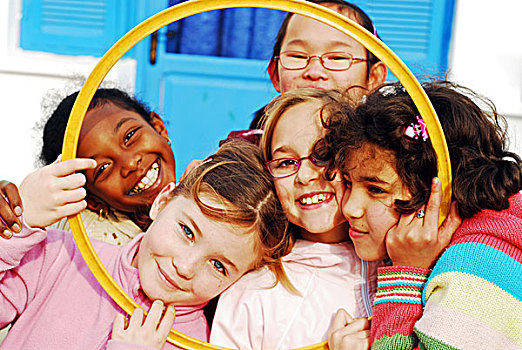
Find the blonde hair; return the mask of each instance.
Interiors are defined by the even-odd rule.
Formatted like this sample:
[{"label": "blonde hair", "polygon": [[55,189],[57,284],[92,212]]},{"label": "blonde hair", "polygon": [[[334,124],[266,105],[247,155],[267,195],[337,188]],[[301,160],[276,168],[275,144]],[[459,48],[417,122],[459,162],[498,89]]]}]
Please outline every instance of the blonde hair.
[{"label": "blonde hair", "polygon": [[336,90],[322,90],[310,88],[302,88],[293,90],[280,95],[270,102],[266,109],[262,123],[264,131],[260,141],[260,146],[264,162],[270,161],[272,158],[271,151],[272,153],[271,145],[275,129],[283,114],[291,108],[302,103],[309,102],[319,102],[323,107],[320,112],[321,117],[322,116],[324,107],[337,102],[342,98],[341,92]]}]

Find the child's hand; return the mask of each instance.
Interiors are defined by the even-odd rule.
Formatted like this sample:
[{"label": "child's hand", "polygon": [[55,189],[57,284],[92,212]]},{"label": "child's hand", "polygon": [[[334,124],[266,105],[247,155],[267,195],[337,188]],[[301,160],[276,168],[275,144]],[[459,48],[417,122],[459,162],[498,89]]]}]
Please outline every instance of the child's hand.
[{"label": "child's hand", "polygon": [[356,350],[369,349],[370,343],[370,324],[367,318],[360,318],[354,319],[343,309],[339,309],[336,314],[336,315],[328,332],[328,345],[330,350]]},{"label": "child's hand", "polygon": [[152,305],[144,322],[143,319],[144,313],[141,308],[136,308],[126,326],[126,319],[124,315],[120,314],[117,315],[113,324],[112,339],[130,343],[149,346],[158,349],[163,349],[164,345],[175,320],[175,310],[174,306],[168,306],[163,314],[164,305],[162,301],[155,300]]},{"label": "child's hand", "polygon": [[458,213],[457,206],[454,201],[451,205],[450,212],[440,228],[438,228],[439,212],[442,196],[442,189],[440,180],[435,177],[432,183],[431,195],[425,209],[424,217],[419,217],[418,212],[408,215],[402,215],[397,225],[393,226],[388,232],[386,239],[386,246],[388,254],[394,265],[399,266],[411,266],[423,268],[431,268],[442,252],[450,242],[454,232],[458,229],[462,221]]},{"label": "child's hand", "polygon": [[19,233],[21,229],[21,223],[19,218],[22,214],[22,201],[17,186],[11,182],[5,181],[0,181],[0,236],[7,239],[12,237],[13,232]]},{"label": "child's hand", "polygon": [[50,225],[65,217],[77,214],[86,208],[87,204],[85,200],[86,191],[83,187],[86,181],[85,175],[80,173],[74,173],[78,171],[96,167],[96,163],[93,159],[77,158],[61,162],[59,157],[56,162],[35,171],[27,176],[22,182],[20,186],[20,192],[24,205],[24,218],[26,223],[33,227],[45,227]]}]

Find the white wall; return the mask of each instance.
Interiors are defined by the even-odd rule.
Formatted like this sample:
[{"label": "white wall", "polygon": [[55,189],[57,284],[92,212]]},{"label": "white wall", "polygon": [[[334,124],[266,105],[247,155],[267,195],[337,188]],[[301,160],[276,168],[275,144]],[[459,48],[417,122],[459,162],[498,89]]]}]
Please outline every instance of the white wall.
[{"label": "white wall", "polygon": [[[87,76],[98,60],[92,57],[64,56],[23,51],[18,47],[19,23],[21,12],[21,0],[0,0],[0,104],[1,108],[0,141],[0,179],[8,179],[18,184],[34,167],[35,154],[39,145],[34,137],[38,135],[32,130],[33,126],[41,117],[42,113],[40,103],[47,92],[52,89],[63,90],[70,76],[79,74]],[[522,156],[522,45],[520,41],[522,34],[522,22],[519,17],[522,12],[522,2],[518,0],[497,0],[493,3],[489,0],[456,0],[457,4],[450,62],[452,79],[481,93],[493,100],[499,110],[508,117],[511,138],[512,142],[511,149]],[[119,62],[107,78],[116,81],[118,85],[132,91],[134,87],[135,75],[135,61],[129,59]]]},{"label": "white wall", "polygon": [[[0,104],[1,108],[0,141],[0,179],[6,179],[19,184],[24,176],[34,169],[34,161],[40,146],[38,142],[40,134],[33,130],[34,125],[42,116],[41,102],[46,94],[52,89],[60,93],[64,93],[74,87],[70,80],[77,81],[79,76],[85,77],[89,75],[99,59],[91,57],[65,56],[25,51],[19,49],[19,23],[21,16],[21,6],[22,0],[0,0]],[[135,71],[135,60],[127,59],[119,62],[111,71],[106,79],[114,82],[128,91],[134,91]]]},{"label": "white wall", "polygon": [[510,149],[522,156],[522,23],[521,19],[522,11],[522,1],[518,0],[456,0],[456,10],[451,55],[449,64],[451,71],[451,79],[491,99],[496,106],[498,111],[508,119],[510,140]]}]

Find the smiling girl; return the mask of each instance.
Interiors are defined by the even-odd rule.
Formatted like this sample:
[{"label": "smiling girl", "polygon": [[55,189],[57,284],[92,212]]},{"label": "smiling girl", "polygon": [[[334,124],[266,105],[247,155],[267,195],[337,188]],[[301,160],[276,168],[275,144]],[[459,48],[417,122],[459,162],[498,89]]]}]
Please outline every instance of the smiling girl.
[{"label": "smiling girl", "polygon": [[[445,223],[438,230],[438,217],[442,187],[437,175],[437,155],[433,149],[431,137],[411,98],[400,84],[384,86],[372,94],[353,111],[346,107],[328,121],[327,147],[335,158],[335,169],[342,172],[347,187],[342,206],[343,212],[350,224],[350,235],[358,255],[367,260],[390,258],[394,266],[380,268],[374,315],[371,327],[372,349],[519,349],[522,345],[522,296],[520,286],[522,277],[522,160],[518,155],[508,151],[503,120],[490,102],[465,88],[449,82],[425,82],[423,87],[435,110],[445,135],[451,162],[453,205]],[[331,349],[345,349],[340,342],[329,344]],[[463,220],[460,227],[459,213]]]},{"label": "smiling girl", "polygon": [[[87,209],[81,215],[89,236],[114,244],[121,245],[126,243],[150,225],[148,214],[150,206],[162,188],[171,182],[175,182],[175,161],[165,125],[157,114],[147,109],[144,105],[121,90],[112,88],[97,90],[89,106],[83,122],[78,142],[77,156],[81,158],[92,158],[98,163],[95,168],[86,170]],[[46,122],[43,131],[43,145],[40,157],[42,164],[47,165],[55,161],[61,153],[64,135],[71,110],[78,94],[78,91],[63,99]],[[23,208],[15,186],[6,182],[1,182],[0,188],[11,205],[0,198],[0,214],[6,224],[3,230],[10,227],[13,233],[20,229],[19,217]],[[65,231],[71,231],[66,218],[53,226]],[[19,209],[15,212],[17,205]]]},{"label": "smiling girl", "polygon": [[348,225],[342,214],[340,204],[344,190],[342,180],[328,181],[325,176],[326,162],[321,162],[311,155],[315,143],[323,137],[324,130],[321,124],[321,115],[329,112],[323,107],[340,99],[340,93],[313,89],[298,89],[281,95],[268,106],[265,131],[260,141],[266,165],[272,176],[277,193],[287,217],[291,224],[296,241],[291,253],[282,259],[284,268],[293,288],[288,288],[277,282],[276,276],[266,269],[247,275],[221,295],[214,319],[211,334],[211,343],[223,346],[244,349],[287,349],[305,346],[326,340],[328,328],[337,310],[343,307],[355,317],[371,316],[371,301],[375,292],[377,262],[369,264],[358,257],[348,237]]},{"label": "smiling girl", "polygon": [[[290,241],[286,233],[287,222],[274,191],[272,182],[261,161],[256,147],[245,142],[229,142],[195,170],[177,186],[171,183],[163,189],[153,203],[150,213],[153,222],[145,234],[140,234],[126,246],[120,247],[93,240],[93,244],[105,267],[128,294],[144,308],[148,310],[155,299],[175,309],[174,328],[204,341],[208,340],[208,327],[203,312],[203,305],[226,289],[246,272],[267,266],[279,277],[282,273],[279,258],[289,251]],[[27,210],[22,218],[24,225],[21,232],[0,241],[0,279],[0,327],[17,319],[2,345],[10,349],[50,348],[61,349],[78,349],[133,348],[129,341],[162,349],[173,318],[172,308],[162,317],[161,303],[156,303],[146,321],[142,324],[139,311],[125,327],[124,312],[112,300],[97,282],[79,253],[70,234],[60,231],[33,228],[47,225],[54,219],[47,214],[45,201],[35,190],[43,183],[53,188],[62,188],[71,178],[50,176],[46,171],[68,167],[78,170],[91,167],[92,160],[75,159],[41,168],[26,178],[20,187],[22,198],[41,210]],[[72,190],[58,190],[56,195],[78,204],[76,211],[84,205],[84,192]],[[140,337],[151,321],[154,325]],[[74,174],[76,179],[81,180],[82,174]],[[165,348],[175,348],[170,343]]]}]

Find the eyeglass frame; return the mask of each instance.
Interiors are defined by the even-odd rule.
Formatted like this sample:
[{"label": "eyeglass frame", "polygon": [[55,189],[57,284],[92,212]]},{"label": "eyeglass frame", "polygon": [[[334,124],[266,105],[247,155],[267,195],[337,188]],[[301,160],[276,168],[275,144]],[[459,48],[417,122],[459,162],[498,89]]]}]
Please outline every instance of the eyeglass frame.
[{"label": "eyeglass frame", "polygon": [[[286,158],[277,158],[269,161],[264,164],[272,177],[278,179],[285,178],[297,174],[304,160],[308,159],[314,166],[321,168],[327,167],[330,163],[330,161],[322,161],[318,160],[311,154],[304,157],[298,158],[294,158],[290,157]],[[274,175],[269,165],[277,161],[281,161],[283,160],[293,160],[297,162],[297,166],[295,171],[289,174],[282,176],[278,176]]]},{"label": "eyeglass frame", "polygon": [[[299,70],[307,68],[310,64],[310,61],[314,58],[318,58],[323,68],[330,71],[344,71],[349,70],[352,66],[354,62],[368,62],[368,59],[364,58],[353,57],[353,55],[347,52],[341,51],[337,51],[327,52],[321,55],[310,55],[304,52],[300,51],[289,50],[281,52],[278,56],[275,56],[275,59],[279,60],[282,67],[288,70]],[[336,53],[340,53],[348,55],[351,59],[350,65],[344,69],[334,69],[328,68],[324,65],[324,61],[323,56],[330,54],[334,54]],[[281,60],[281,56],[287,53],[293,53],[291,52],[302,54],[303,56],[307,56],[306,64],[300,68],[288,68],[283,64]]]}]

